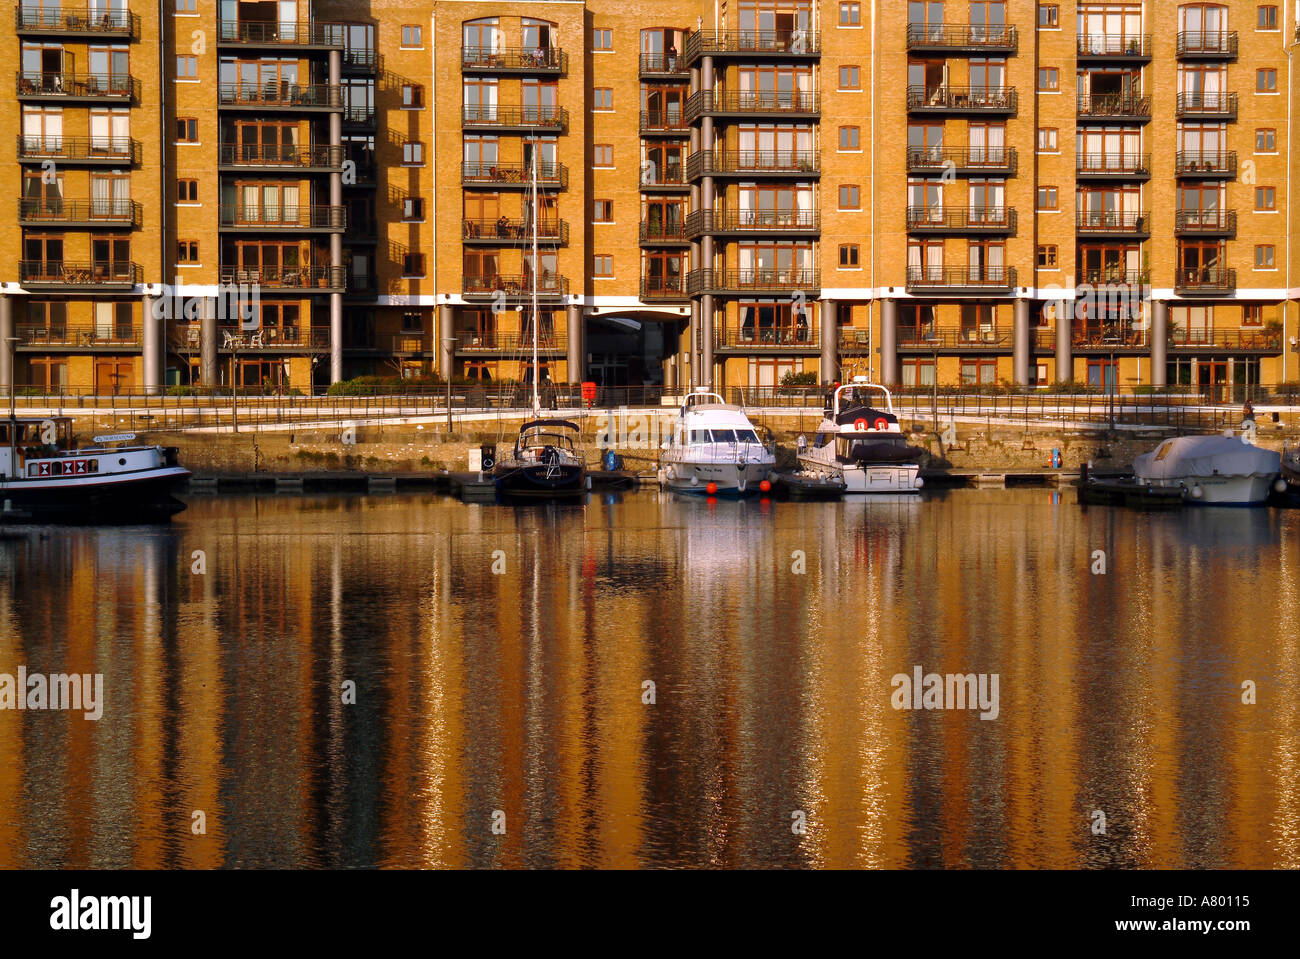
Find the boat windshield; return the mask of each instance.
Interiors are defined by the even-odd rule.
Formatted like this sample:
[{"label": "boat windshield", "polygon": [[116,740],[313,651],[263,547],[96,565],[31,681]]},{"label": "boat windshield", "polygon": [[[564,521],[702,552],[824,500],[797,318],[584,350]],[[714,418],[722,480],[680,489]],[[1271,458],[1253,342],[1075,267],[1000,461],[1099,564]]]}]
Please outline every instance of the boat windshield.
[{"label": "boat windshield", "polygon": [[525,448],[547,446],[553,446],[570,450],[574,449],[573,437],[564,434],[537,430],[528,432],[520,440],[521,447]]},{"label": "boat windshield", "polygon": [[758,443],[759,439],[753,430],[736,430],[737,441],[743,443]]},{"label": "boat windshield", "polygon": [[734,430],[728,429],[711,429],[712,441],[719,443],[732,443],[736,442],[736,434]]}]

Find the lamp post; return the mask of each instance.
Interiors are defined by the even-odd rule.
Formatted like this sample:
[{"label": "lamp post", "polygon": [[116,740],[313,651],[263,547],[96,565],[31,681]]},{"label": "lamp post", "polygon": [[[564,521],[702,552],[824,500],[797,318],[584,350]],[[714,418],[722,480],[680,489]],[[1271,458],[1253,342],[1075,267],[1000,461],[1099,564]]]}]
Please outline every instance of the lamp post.
[{"label": "lamp post", "polygon": [[453,352],[456,341],[456,337],[442,337],[441,341],[449,356],[453,356],[453,361],[447,364],[446,381],[447,391],[446,395],[447,407],[447,431],[449,439],[453,429],[452,418],[452,388],[451,383],[454,364],[454,356]]}]

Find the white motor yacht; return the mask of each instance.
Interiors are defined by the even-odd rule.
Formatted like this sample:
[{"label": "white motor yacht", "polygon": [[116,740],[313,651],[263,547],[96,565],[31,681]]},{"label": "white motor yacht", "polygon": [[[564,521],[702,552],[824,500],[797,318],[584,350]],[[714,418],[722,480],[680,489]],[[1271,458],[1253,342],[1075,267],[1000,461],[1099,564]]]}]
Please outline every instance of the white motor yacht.
[{"label": "white motor yacht", "polygon": [[757,431],[741,407],[726,403],[720,395],[703,390],[696,390],[687,395],[670,440],[664,444],[658,470],[658,477],[661,487],[672,491],[725,496],[746,496],[762,492],[764,484],[769,484],[775,465],[775,455],[761,440]]},{"label": "white motor yacht", "polygon": [[899,425],[888,389],[860,377],[834,391],[814,442],[799,453],[799,465],[803,472],[843,477],[846,493],[915,493],[924,485],[920,475],[920,458],[925,451],[908,445]]}]

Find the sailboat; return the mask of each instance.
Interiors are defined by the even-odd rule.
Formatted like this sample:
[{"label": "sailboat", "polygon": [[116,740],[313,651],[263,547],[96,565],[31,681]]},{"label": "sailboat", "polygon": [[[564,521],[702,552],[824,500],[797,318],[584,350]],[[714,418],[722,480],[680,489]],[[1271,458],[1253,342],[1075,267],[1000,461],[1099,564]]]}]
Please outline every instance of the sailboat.
[{"label": "sailboat", "polygon": [[532,341],[532,418],[522,424],[511,451],[499,458],[493,473],[493,481],[498,493],[505,497],[518,496],[557,498],[582,495],[586,488],[586,470],[579,425],[569,420],[542,417],[539,385],[538,234],[539,230],[537,168],[540,150],[534,150],[530,167],[531,214],[529,227],[532,255],[530,278]]}]

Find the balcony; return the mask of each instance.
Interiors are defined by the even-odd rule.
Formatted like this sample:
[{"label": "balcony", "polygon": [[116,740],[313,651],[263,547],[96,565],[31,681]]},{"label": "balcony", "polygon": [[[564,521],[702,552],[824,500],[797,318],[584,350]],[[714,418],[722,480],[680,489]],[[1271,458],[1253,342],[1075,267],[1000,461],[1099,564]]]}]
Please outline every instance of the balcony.
[{"label": "balcony", "polygon": [[1213,267],[1202,268],[1178,269],[1175,276],[1175,292],[1184,295],[1213,295],[1233,292],[1237,285],[1236,269]]},{"label": "balcony", "polygon": [[717,327],[714,332],[714,345],[718,351],[746,352],[799,352],[803,351],[814,352],[820,349],[819,331],[815,324],[810,324],[801,317],[799,322],[770,326]]},{"label": "balcony", "polygon": [[1234,31],[1181,31],[1177,34],[1176,47],[1176,57],[1187,59],[1236,59],[1238,54],[1238,34]]},{"label": "balcony", "polygon": [[661,79],[676,80],[688,80],[690,75],[690,70],[682,56],[664,54],[642,53],[640,57],[640,80],[657,80]]},{"label": "balcony", "polygon": [[1188,152],[1180,151],[1176,157],[1176,176],[1187,178],[1194,177],[1208,179],[1225,178],[1230,179],[1236,177],[1237,163],[1237,155],[1235,151],[1202,152]]},{"label": "balcony", "polygon": [[909,53],[932,52],[942,54],[964,53],[1001,56],[1016,54],[1018,47],[1017,27],[1010,25],[939,24],[908,24],[906,36],[906,45]]},{"label": "balcony", "polygon": [[1150,98],[1140,95],[1118,94],[1101,94],[1099,95],[1078,95],[1077,100],[1077,114],[1079,119],[1093,121],[1119,121],[1133,123],[1149,123],[1151,110]]},{"label": "balcony", "polygon": [[1097,61],[1131,63],[1148,62],[1152,57],[1152,37],[1149,33],[1144,35],[1100,34],[1087,34],[1076,36],[1076,53],[1078,61]]},{"label": "balcony", "polygon": [[21,135],[17,139],[17,154],[20,163],[43,163],[48,159],[64,165],[120,167],[138,165],[142,159],[141,142],[130,138],[98,137],[80,137]]},{"label": "balcony", "polygon": [[[1084,325],[1076,322],[1071,328],[1071,340],[1072,350],[1079,353],[1104,354],[1129,354],[1145,352],[1149,347],[1147,331],[1127,323],[1091,324]],[[1054,347],[1053,343],[1048,345],[1049,350]]]},{"label": "balcony", "polygon": [[1243,328],[1231,330],[1209,330],[1193,329],[1181,334],[1179,338],[1171,337],[1168,344],[1171,350],[1232,352],[1269,354],[1282,352],[1282,331]]},{"label": "balcony", "polygon": [[257,285],[265,289],[295,289],[310,293],[326,293],[343,292],[347,286],[345,266],[316,266],[248,267],[221,266],[219,283],[223,285]]},{"label": "balcony", "polygon": [[994,233],[999,234],[1014,235],[1017,227],[1017,216],[1015,208],[995,207],[918,207],[908,206],[907,211],[907,227],[909,232],[916,233],[965,235]]},{"label": "balcony", "polygon": [[1135,237],[1146,238],[1150,236],[1150,217],[1148,213],[1122,211],[1091,211],[1076,211],[1076,232],[1082,237]]},{"label": "balcony", "polygon": [[917,353],[936,352],[998,353],[1012,351],[1014,331],[1010,325],[988,325],[936,328],[929,326],[899,325],[896,343],[900,351]]},{"label": "balcony", "polygon": [[682,193],[689,192],[690,184],[686,178],[684,165],[677,161],[661,166],[651,160],[641,171],[640,185],[642,192],[663,192]]},{"label": "balcony", "polygon": [[684,246],[689,244],[691,238],[687,236],[684,223],[680,221],[674,222],[652,221],[642,220],[640,224],[639,241],[642,246]]},{"label": "balcony", "polygon": [[690,272],[687,277],[687,293],[692,296],[702,294],[785,293],[801,292],[814,294],[820,290],[820,273],[816,270],[791,269],[716,270],[703,269]]},{"label": "balcony", "polygon": [[278,50],[333,50],[343,48],[345,40],[345,25],[341,23],[325,23],[308,20],[296,21],[264,20],[226,20],[218,19],[217,47],[232,46],[247,48],[264,48]]},{"label": "balcony", "polygon": [[348,104],[343,105],[343,125],[345,129],[357,130],[362,131],[376,128],[376,114],[373,106],[362,104]]},{"label": "balcony", "polygon": [[1015,115],[1018,107],[1017,92],[1015,87],[955,87],[943,85],[932,87],[917,85],[907,87],[907,108],[912,113],[950,115],[973,114],[982,115]]},{"label": "balcony", "polygon": [[1014,148],[959,147],[955,148],[923,148],[909,147],[907,153],[907,168],[910,173],[942,175],[950,170],[957,175],[972,175],[1015,176],[1017,169],[1017,154]]},{"label": "balcony", "polygon": [[17,96],[21,99],[54,100],[61,102],[82,102],[93,103],[102,101],[134,103],[140,100],[141,85],[139,80],[129,75],[23,72],[16,73]]},{"label": "balcony", "polygon": [[[509,300],[520,301],[528,299],[532,294],[533,277],[526,275],[504,275],[496,274],[491,276],[475,275],[463,275],[462,280],[462,294],[467,298],[495,299],[501,293]],[[558,274],[546,273],[537,278],[537,295],[542,298],[553,299],[566,296],[568,292],[568,279]]]},{"label": "balcony", "polygon": [[62,227],[83,228],[112,227],[140,227],[142,208],[140,203],[127,199],[70,200],[61,198],[42,197],[38,198],[25,197],[18,200],[20,225],[41,226],[57,225]]},{"label": "balcony", "polygon": [[1149,274],[1142,270],[1127,270],[1116,267],[1100,269],[1081,269],[1075,283],[1105,292],[1111,292],[1117,295],[1145,287],[1149,285]]},{"label": "balcony", "polygon": [[685,232],[688,238],[693,239],[704,234],[742,237],[757,234],[799,236],[818,235],[820,231],[820,211],[814,210],[786,211],[764,210],[728,210],[724,211],[698,210],[687,214],[685,221]]},{"label": "balcony", "polygon": [[686,120],[688,124],[705,115],[745,118],[761,115],[769,115],[787,119],[816,119],[820,114],[820,93],[806,91],[772,92],[700,91],[690,96],[686,105]]},{"label": "balcony", "polygon": [[[481,331],[461,331],[456,334],[456,352],[469,354],[490,353],[520,354],[532,350],[533,336],[531,330],[527,332]],[[551,329],[539,329],[537,335],[538,351],[544,353],[563,353],[567,346],[565,332]]]},{"label": "balcony", "polygon": [[[503,216],[497,220],[485,219],[462,219],[462,241],[468,245],[483,244],[497,246],[520,246],[531,245],[532,239],[530,221],[524,218],[512,219]],[[538,220],[537,225],[537,242],[548,247],[569,245],[569,228],[566,220]]]},{"label": "balcony", "polygon": [[908,266],[906,274],[906,289],[958,293],[1007,293],[1016,286],[1017,275],[1014,268],[997,266],[967,266],[961,267],[925,266]]},{"label": "balcony", "polygon": [[871,334],[869,329],[857,327],[841,327],[839,333],[839,349],[842,354],[861,356],[869,355],[871,348]]},{"label": "balcony", "polygon": [[1206,236],[1226,238],[1236,237],[1237,227],[1237,215],[1235,210],[1212,209],[1202,210],[1178,211],[1175,216],[1175,236]]},{"label": "balcony", "polygon": [[739,56],[749,58],[759,55],[765,60],[791,60],[814,59],[820,57],[820,33],[811,30],[793,29],[789,30],[751,30],[723,31],[716,30],[691,32],[686,38],[684,54],[685,65],[688,69],[702,56],[729,58]]},{"label": "balcony", "polygon": [[[281,351],[288,352],[321,352],[329,349],[329,330],[325,328],[312,328],[308,326],[263,326],[251,333],[236,326],[218,325],[218,350],[226,353],[235,352]],[[185,339],[184,349],[196,352],[200,349],[198,329],[191,327]]]},{"label": "balcony", "polygon": [[504,106],[490,105],[464,106],[462,110],[462,125],[463,129],[484,130],[517,131],[521,132],[544,131],[562,133],[567,130],[568,116],[566,108],[555,106]]},{"label": "balcony", "polygon": [[1235,121],[1238,113],[1238,98],[1236,93],[1215,92],[1217,93],[1181,93],[1177,95],[1176,106],[1176,115],[1178,119],[1189,120],[1208,120]]},{"label": "balcony", "polygon": [[777,177],[809,178],[819,176],[821,171],[820,154],[816,151],[785,150],[781,151],[722,151],[704,150],[691,154],[687,161],[687,179],[694,180],[704,176]]},{"label": "balcony", "polygon": [[262,170],[272,172],[286,171],[301,172],[340,172],[344,159],[342,146],[321,146],[299,147],[283,145],[249,145],[221,144],[219,148],[219,167],[224,170]]},{"label": "balcony", "polygon": [[679,110],[670,111],[641,111],[640,116],[640,124],[639,128],[642,135],[662,135],[682,137],[687,137],[690,133],[690,124]]},{"label": "balcony", "polygon": [[75,323],[64,321],[44,323],[16,325],[17,349],[89,350],[139,347],[142,342],[141,328],[132,324],[117,324]]},{"label": "balcony", "polygon": [[62,6],[55,3],[41,9],[29,0],[15,8],[15,32],[20,36],[50,36],[65,40],[105,41],[126,39],[139,40],[141,20],[139,16],[128,11],[86,7]]},{"label": "balcony", "polygon": [[1086,153],[1076,155],[1076,179],[1119,180],[1149,179],[1151,172],[1151,159],[1149,153],[1139,154],[1131,154]]},{"label": "balcony", "polygon": [[684,301],[689,299],[685,284],[685,278],[681,276],[674,277],[654,277],[642,278],[640,286],[640,297],[643,302],[670,301]]},{"label": "balcony", "polygon": [[301,85],[284,82],[278,83],[273,82],[262,85],[252,84],[224,83],[218,85],[218,103],[221,107],[265,111],[287,111],[342,112],[343,106],[341,86],[329,84],[313,84]]},{"label": "balcony", "polygon": [[[504,163],[481,161],[464,161],[461,165],[461,175],[462,185],[468,187],[485,187],[528,190],[531,186],[532,165],[521,163]],[[565,165],[557,163],[538,163],[537,168],[537,184],[540,189],[562,190],[568,188],[568,171]]]},{"label": "balcony", "polygon": [[461,67],[463,73],[542,76],[558,77],[568,73],[568,56],[562,49],[550,47],[520,48],[507,47],[501,48],[470,46],[462,48]]},{"label": "balcony", "polygon": [[280,232],[284,231],[330,233],[343,233],[347,224],[347,207],[342,205],[305,205],[301,206],[285,205],[248,207],[222,205],[219,212],[219,230],[226,231]]},{"label": "balcony", "polygon": [[379,57],[376,50],[372,48],[354,47],[346,47],[343,52],[343,67],[346,72],[370,74],[376,73],[379,63]]},{"label": "balcony", "polygon": [[19,277],[21,285],[52,291],[130,291],[138,284],[143,283],[143,271],[141,265],[128,261],[74,262],[68,261],[25,261],[19,261]]}]

